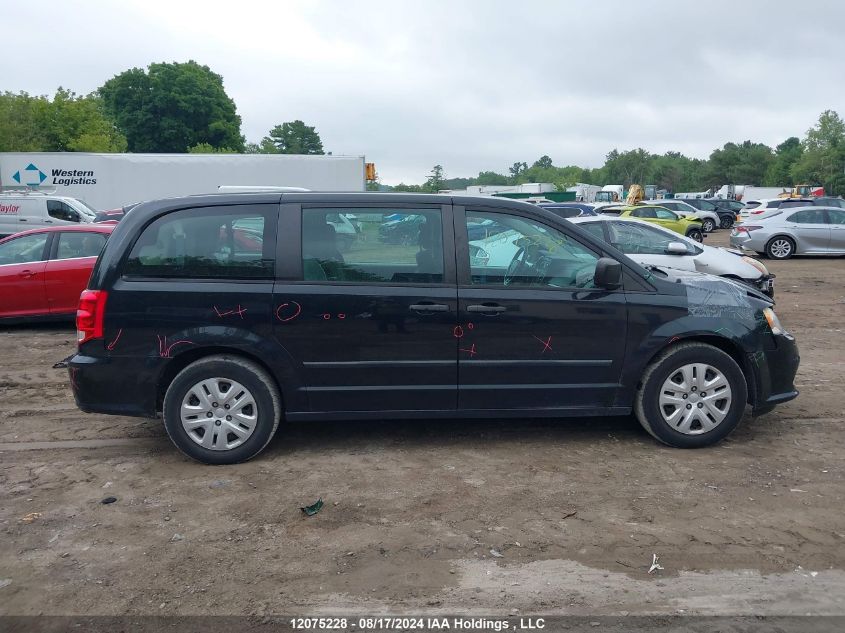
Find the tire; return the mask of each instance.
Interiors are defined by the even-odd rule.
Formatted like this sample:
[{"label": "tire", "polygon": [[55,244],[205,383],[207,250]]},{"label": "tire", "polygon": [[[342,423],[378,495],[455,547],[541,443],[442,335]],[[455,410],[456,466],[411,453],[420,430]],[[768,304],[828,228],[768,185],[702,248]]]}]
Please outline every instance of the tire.
[{"label": "tire", "polygon": [[735,218],[730,216],[720,216],[720,228],[724,229],[728,229],[732,228],[735,222]]},{"label": "tire", "polygon": [[[660,442],[678,448],[697,448],[711,445],[723,439],[736,427],[744,413],[747,397],[747,385],[741,369],[729,355],[719,349],[704,343],[690,342],[677,344],[663,353],[646,368],[634,404],[635,415],[645,430]],[[680,407],[673,404],[661,406],[661,397],[677,393],[676,378],[683,375],[682,370],[696,364],[699,374],[702,366],[707,366],[702,380],[685,382],[686,388],[703,385],[704,381],[718,373],[730,390],[729,398],[714,399],[714,395],[727,393],[721,386],[716,394],[710,394],[704,402],[697,394],[704,391],[688,390],[686,396],[679,396]],[[680,421],[676,426],[667,419],[676,407],[680,412]]]},{"label": "tire", "polygon": [[766,256],[775,260],[785,260],[791,258],[795,252],[795,241],[791,238],[784,236],[776,236],[770,240],[766,245]]},{"label": "tire", "polygon": [[701,230],[696,228],[687,230],[686,237],[698,242],[703,242],[703,234]]},{"label": "tire", "polygon": [[705,233],[709,233],[715,230],[716,226],[715,222],[709,218],[704,218],[702,222],[702,229]]},{"label": "tire", "polygon": [[[281,399],[275,382],[265,370],[253,362],[235,356],[215,355],[196,361],[179,372],[167,388],[163,404],[164,425],[170,439],[185,455],[203,463],[216,465],[240,463],[249,460],[263,450],[275,434],[282,415]],[[218,389],[218,398],[212,395],[203,401],[198,398],[200,384]],[[196,419],[183,424],[182,415],[183,404],[191,410],[190,416]],[[209,429],[215,433],[209,436],[208,444],[215,443],[216,447],[205,447],[199,442],[204,442]],[[228,382],[232,393],[219,391]],[[217,403],[218,399],[228,399],[231,404]],[[226,434],[225,439],[217,430],[222,429]],[[203,424],[209,412],[210,418],[207,424]],[[237,422],[239,415],[247,422]],[[250,397],[253,403],[244,406]],[[232,389],[236,385],[244,389]],[[226,448],[226,444],[232,444],[232,448]]]}]

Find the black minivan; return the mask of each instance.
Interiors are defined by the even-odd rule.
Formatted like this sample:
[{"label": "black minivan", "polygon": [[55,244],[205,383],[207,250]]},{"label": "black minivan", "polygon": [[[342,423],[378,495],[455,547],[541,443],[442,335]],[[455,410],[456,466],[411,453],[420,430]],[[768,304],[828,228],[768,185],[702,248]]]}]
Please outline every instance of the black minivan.
[{"label": "black minivan", "polygon": [[[737,425],[748,403],[756,415],[797,396],[793,381],[800,360],[794,340],[777,321],[769,298],[749,287],[707,275],[641,267],[620,252],[546,210],[514,200],[414,194],[354,193],[242,193],[168,199],[140,204],[117,225],[80,299],[77,320],[79,349],[68,365],[76,403],[83,411],[163,418],[168,435],[184,453],[204,463],[225,464],[248,460],[265,448],[282,420],[599,416],[635,414],[646,430],[663,443],[679,447],[701,447],[722,439]],[[415,227],[406,239],[384,242],[382,226],[404,220]]]}]

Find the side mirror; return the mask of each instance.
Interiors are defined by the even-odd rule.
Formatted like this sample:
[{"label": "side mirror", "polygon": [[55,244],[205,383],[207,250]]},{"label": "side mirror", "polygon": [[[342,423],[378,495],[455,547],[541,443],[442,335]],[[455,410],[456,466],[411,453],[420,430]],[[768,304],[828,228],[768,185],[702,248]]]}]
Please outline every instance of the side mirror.
[{"label": "side mirror", "polygon": [[621,263],[611,258],[603,257],[597,261],[594,277],[594,285],[597,287],[612,290],[618,289],[622,284],[622,267]]},{"label": "side mirror", "polygon": [[688,252],[687,248],[685,244],[680,242],[670,242],[665,249],[665,253],[669,255],[686,255]]}]

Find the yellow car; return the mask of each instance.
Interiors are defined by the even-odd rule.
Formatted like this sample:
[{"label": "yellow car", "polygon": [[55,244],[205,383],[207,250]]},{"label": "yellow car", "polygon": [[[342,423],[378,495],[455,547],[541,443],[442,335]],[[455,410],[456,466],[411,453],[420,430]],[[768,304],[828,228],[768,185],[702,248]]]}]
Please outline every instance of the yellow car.
[{"label": "yellow car", "polygon": [[656,224],[699,242],[703,240],[702,222],[699,218],[681,216],[663,207],[655,205],[638,205],[625,207],[619,212],[619,217],[632,217]]}]

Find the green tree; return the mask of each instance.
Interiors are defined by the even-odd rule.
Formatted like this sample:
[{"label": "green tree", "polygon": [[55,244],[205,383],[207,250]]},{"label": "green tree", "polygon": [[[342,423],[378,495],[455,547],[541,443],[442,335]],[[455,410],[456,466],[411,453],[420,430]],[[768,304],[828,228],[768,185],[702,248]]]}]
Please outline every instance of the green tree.
[{"label": "green tree", "polygon": [[66,151],[117,152],[126,150],[126,140],[104,114],[100,100],[96,95],[79,96],[60,87],[51,101],[45,96],[34,97],[24,93],[14,94],[7,92],[0,95],[0,151]]},{"label": "green tree", "polygon": [[661,188],[674,193],[686,191],[700,191],[706,188],[701,177],[702,166],[706,163],[698,159],[691,159],[678,152],[670,151],[661,156],[652,155],[649,170],[645,178],[645,184],[654,184]]},{"label": "green tree", "polygon": [[607,184],[621,184],[627,189],[633,184],[639,184],[644,185],[651,166],[652,155],[642,148],[620,152],[616,148],[607,154],[605,164],[603,168]]},{"label": "green tree", "polygon": [[528,168],[527,163],[523,162],[515,162],[509,169],[510,174],[513,181],[516,182],[520,175],[525,172]]},{"label": "green tree", "polygon": [[397,192],[423,192],[423,186],[415,184],[407,185],[405,183],[401,183],[393,187],[392,191]]},{"label": "green tree", "polygon": [[197,154],[236,154],[241,153],[228,148],[216,148],[208,143],[201,143],[188,148],[188,153]]},{"label": "green tree", "polygon": [[313,126],[307,126],[301,119],[290,122],[286,122],[273,128],[267,137],[262,140],[261,147],[266,150],[274,146],[276,153],[289,154],[299,154],[320,155],[324,154],[323,146],[319,135]]},{"label": "green tree", "polygon": [[445,188],[445,175],[443,167],[438,164],[433,167],[431,172],[426,181],[422,187],[422,191],[431,193],[435,193]]},{"label": "green tree", "polygon": [[49,108],[50,118],[43,123],[49,151],[121,152],[126,150],[127,144],[125,137],[117,131],[114,125],[105,117],[101,100],[94,94],[82,97],[60,87],[57,91]]},{"label": "green tree", "polygon": [[532,167],[545,168],[551,168],[553,165],[553,161],[548,155],[544,155],[535,161]]},{"label": "green tree", "polygon": [[45,151],[47,140],[41,124],[49,119],[48,111],[50,104],[46,97],[33,97],[24,92],[16,94],[9,92],[3,92],[0,96],[0,151],[11,152]]},{"label": "green tree", "polygon": [[216,148],[227,148],[237,151],[244,150],[244,139],[240,132],[241,118],[236,112],[234,101],[226,94],[221,76],[191,60],[186,63],[152,63],[147,69],[133,68],[117,75],[98,88],[106,111],[126,138],[129,150],[135,152],[184,152],[200,143],[207,143]]},{"label": "green tree", "polygon": [[726,184],[740,184],[761,185],[771,164],[775,158],[770,147],[761,143],[754,143],[747,140],[740,144],[730,142],[725,144],[723,148],[715,150],[711,153],[705,178],[705,187],[716,187]]},{"label": "green tree", "polygon": [[803,152],[803,148],[800,140],[796,137],[790,137],[776,147],[774,160],[771,162],[764,178],[763,186],[793,186],[792,167],[801,159]]},{"label": "green tree", "polygon": [[509,179],[506,175],[491,171],[484,171],[479,173],[477,177],[473,179],[475,181],[467,184],[471,184],[485,186],[503,186],[509,184]]},{"label": "green tree", "polygon": [[802,143],[803,153],[793,166],[791,173],[796,183],[821,184],[830,195],[845,195],[845,133],[845,124],[836,111],[828,110],[821,114],[816,125],[808,131],[806,137]]}]

